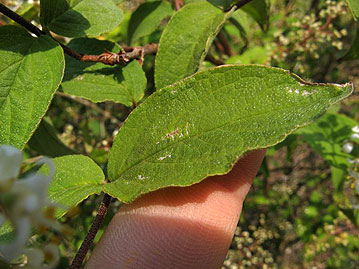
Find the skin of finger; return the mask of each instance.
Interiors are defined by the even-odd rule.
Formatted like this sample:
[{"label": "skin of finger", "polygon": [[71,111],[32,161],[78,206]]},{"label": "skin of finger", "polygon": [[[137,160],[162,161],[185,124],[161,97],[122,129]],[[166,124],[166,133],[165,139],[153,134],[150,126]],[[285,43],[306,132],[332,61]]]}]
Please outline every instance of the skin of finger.
[{"label": "skin of finger", "polygon": [[120,210],[113,218],[99,242],[85,268],[99,268],[103,267],[112,268],[220,268],[230,245],[241,211],[243,201],[258,170],[263,158],[265,151],[259,150],[251,153],[239,160],[230,173],[226,175],[210,177],[200,183],[184,188],[172,187],[156,191],[143,196],[130,204],[122,206]]}]

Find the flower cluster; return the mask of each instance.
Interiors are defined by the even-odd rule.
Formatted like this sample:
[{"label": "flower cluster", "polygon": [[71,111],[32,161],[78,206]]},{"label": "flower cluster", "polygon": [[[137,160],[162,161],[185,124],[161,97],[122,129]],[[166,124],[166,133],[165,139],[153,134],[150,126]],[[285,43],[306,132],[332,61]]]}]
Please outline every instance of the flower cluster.
[{"label": "flower cluster", "polygon": [[222,267],[222,269],[231,268],[229,269],[252,268],[277,268],[277,265],[274,260],[273,256],[264,246],[266,242],[279,238],[279,234],[276,232],[262,227],[265,223],[265,218],[264,214],[261,214],[259,222],[260,222],[260,226],[258,227],[254,225],[249,225],[248,231],[241,231],[241,228],[237,227],[232,244],[231,248],[229,251]]},{"label": "flower cluster", "polygon": [[53,268],[57,263],[59,259],[58,248],[55,244],[51,243],[40,249],[32,248],[26,248],[31,234],[32,227],[36,228],[39,233],[45,233],[49,229],[60,230],[61,226],[54,218],[55,206],[47,200],[49,182],[54,177],[55,171],[54,163],[49,158],[42,158],[37,164],[46,164],[49,169],[49,175],[47,176],[36,173],[31,174],[22,179],[18,179],[22,162],[23,161],[22,152],[15,148],[4,145],[0,147],[0,225],[2,226],[10,223],[14,229],[15,238],[9,242],[0,244],[0,258],[8,263],[18,262],[19,255],[24,255],[24,260],[20,266],[24,268]]},{"label": "flower cluster", "polygon": [[[324,50],[332,49],[343,50],[343,45],[342,38],[347,35],[347,29],[338,29],[337,26],[334,26],[333,21],[348,11],[344,1],[326,1],[326,7],[322,9],[318,15],[314,13],[302,17],[300,14],[295,20],[296,15],[294,14],[288,25],[291,30],[285,32],[281,30],[278,31],[274,34],[275,40],[271,45],[272,48],[271,59],[272,64],[294,62],[295,64],[293,68],[295,72],[304,73],[308,68],[307,64],[309,60],[318,60],[323,53]],[[285,27],[281,27],[281,29],[286,29]]]}]

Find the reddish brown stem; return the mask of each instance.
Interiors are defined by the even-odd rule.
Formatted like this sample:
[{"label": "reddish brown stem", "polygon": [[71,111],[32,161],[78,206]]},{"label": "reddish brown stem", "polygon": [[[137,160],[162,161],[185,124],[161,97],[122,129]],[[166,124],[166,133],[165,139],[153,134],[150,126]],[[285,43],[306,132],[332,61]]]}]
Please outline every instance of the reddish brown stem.
[{"label": "reddish brown stem", "polygon": [[86,255],[93,242],[94,239],[106,215],[109,204],[110,204],[111,198],[112,197],[105,193],[101,204],[98,210],[98,212],[81,246],[71,264],[70,269],[77,269],[81,268],[81,266]]},{"label": "reddish brown stem", "polygon": [[221,43],[223,50],[224,53],[229,56],[229,57],[234,55],[233,51],[232,50],[231,46],[230,46],[228,41],[223,30],[219,32],[217,37],[219,42]]},{"label": "reddish brown stem", "polygon": [[174,0],[175,8],[176,12],[177,11],[182,7],[184,3],[183,4],[183,0]]},{"label": "reddish brown stem", "polygon": [[[123,52],[117,54],[109,52],[105,52],[100,55],[88,55],[79,53],[71,49],[65,45],[54,39],[54,40],[60,44],[66,54],[78,60],[86,62],[100,62],[107,65],[121,64],[125,64],[134,59],[138,59],[143,60],[144,55],[157,53],[158,44],[149,44],[144,46],[138,47],[131,47],[129,51]],[[2,4],[0,2],[0,12],[9,18],[13,20],[25,28],[30,32],[38,36],[42,35],[46,35],[46,33],[38,28],[37,27]]]}]

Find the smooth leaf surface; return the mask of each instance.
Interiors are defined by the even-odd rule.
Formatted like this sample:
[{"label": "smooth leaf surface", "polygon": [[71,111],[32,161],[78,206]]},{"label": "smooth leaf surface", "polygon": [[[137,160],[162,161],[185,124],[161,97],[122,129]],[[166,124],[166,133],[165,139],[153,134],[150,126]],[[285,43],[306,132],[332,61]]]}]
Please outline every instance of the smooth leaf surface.
[{"label": "smooth leaf surface", "polygon": [[149,35],[156,30],[164,19],[171,16],[173,12],[171,5],[165,1],[156,1],[144,3],[138,7],[132,15],[128,25],[128,39],[130,45],[135,42],[140,38]]},{"label": "smooth leaf surface", "polygon": [[269,14],[268,13],[269,7],[266,1],[267,0],[254,0],[240,8],[248,14],[257,22],[263,31],[266,31],[268,27],[269,18]]},{"label": "smooth leaf surface", "polygon": [[43,36],[38,38],[32,37],[25,29],[15,26],[4,26],[0,28],[0,127],[0,144],[6,144],[14,146],[21,149],[29,139],[45,113],[52,99],[53,95],[59,86],[63,77],[64,65],[64,58],[63,51],[59,45],[49,37]]},{"label": "smooth leaf surface", "polygon": [[102,33],[110,31],[123,21],[123,12],[116,6],[112,0],[75,0],[77,1],[69,0],[41,0],[41,21],[43,25],[55,33],[61,35],[69,37],[96,36]]},{"label": "smooth leaf surface", "polygon": [[354,120],[344,115],[338,114],[328,113],[316,122],[297,131],[295,133],[302,135],[305,141],[325,159],[332,166],[346,170],[348,167],[348,163],[346,159],[351,156],[342,151],[342,146],[346,140],[352,135],[352,128],[357,124]]},{"label": "smooth leaf surface", "polygon": [[198,3],[191,3],[186,5],[177,12],[171,19],[168,25],[163,32],[160,42],[155,62],[155,84],[157,89],[167,86],[175,82],[196,72],[200,63],[205,57],[213,40],[227,19],[232,13],[232,11],[225,13],[220,9],[207,2],[200,2]]},{"label": "smooth leaf surface", "polygon": [[171,186],[188,186],[200,181],[208,176],[228,173],[236,161],[247,151],[271,146],[280,142],[292,131],[315,120],[332,104],[349,95],[353,89],[352,84],[341,85],[335,84],[308,84],[289,72],[276,68],[261,66],[234,66],[219,67],[198,73],[175,84],[158,91],[132,112],[116,137],[110,153],[108,168],[109,177],[112,182],[105,185],[105,192],[125,202],[130,202],[140,195],[161,188]]},{"label": "smooth leaf surface", "polygon": [[[103,186],[105,177],[101,169],[94,161],[87,157],[82,155],[69,155],[67,156],[59,157],[53,159],[56,168],[56,172],[55,176],[51,182],[49,187],[48,198],[51,201],[70,208],[75,206],[92,194],[97,194],[101,193]],[[62,208],[58,208],[56,212],[56,217],[60,217],[66,213],[66,210]],[[47,174],[48,172],[48,166],[42,166],[38,173]]]},{"label": "smooth leaf surface", "polygon": [[[145,74],[141,67],[137,61],[133,61],[125,66],[117,66],[115,67],[107,66],[101,63],[81,62],[66,55],[66,68],[63,82],[61,85],[63,91],[68,94],[85,98],[95,102],[111,101],[129,106],[139,101],[143,97],[147,82]],[[107,50],[113,52],[118,52],[122,49],[115,44],[107,41],[102,41],[95,39],[83,38],[79,38],[71,41],[67,46],[82,53],[93,54],[100,54]]]},{"label": "smooth leaf surface", "polygon": [[346,0],[347,3],[351,11],[355,21],[357,21],[359,18],[359,1],[357,0]]}]

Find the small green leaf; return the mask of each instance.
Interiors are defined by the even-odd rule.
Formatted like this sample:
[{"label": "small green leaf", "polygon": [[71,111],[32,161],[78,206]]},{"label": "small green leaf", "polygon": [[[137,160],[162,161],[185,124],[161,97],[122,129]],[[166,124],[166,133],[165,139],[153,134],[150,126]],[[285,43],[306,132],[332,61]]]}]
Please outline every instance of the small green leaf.
[{"label": "small green leaf", "polygon": [[359,24],[357,27],[356,36],[352,45],[348,52],[343,56],[341,60],[355,60],[359,59]]},{"label": "small green leaf", "polygon": [[164,31],[161,38],[155,64],[155,80],[156,88],[160,89],[196,72],[200,63],[205,57],[213,40],[227,19],[233,12],[223,13],[220,9],[207,2],[200,2],[198,3],[191,3],[186,5],[177,12],[171,19]]},{"label": "small green leaf", "polygon": [[75,0],[77,1],[69,0],[41,0],[40,4],[41,6],[41,19],[42,25],[57,34],[70,37],[92,36],[96,36],[109,31],[116,27],[123,19],[123,12],[116,6],[112,0]]},{"label": "small green leaf", "polygon": [[359,18],[359,1],[357,0],[346,0],[347,3],[350,9],[354,19],[356,22]]},{"label": "small green leaf", "polygon": [[43,36],[38,38],[32,37],[25,29],[15,26],[4,26],[0,28],[0,92],[0,144],[6,144],[14,146],[21,149],[29,139],[47,110],[54,94],[61,82],[63,76],[64,66],[64,58],[63,51],[59,45],[49,37]]},{"label": "small green leaf", "polygon": [[11,223],[8,219],[7,221],[0,226],[0,244],[6,243],[14,240],[15,238],[15,232]]},{"label": "small green leaf", "polygon": [[141,105],[134,110],[128,118],[116,137],[109,157],[108,172],[111,183],[105,185],[105,192],[125,202],[130,202],[140,195],[161,188],[171,186],[188,186],[200,181],[208,176],[228,173],[236,161],[247,151],[271,146],[283,141],[286,136],[296,129],[317,119],[332,104],[349,95],[353,89],[352,84],[339,85],[335,84],[310,84],[282,69],[262,66],[236,66],[223,66],[201,72],[162,89],[153,94]]},{"label": "small green leaf", "polygon": [[343,169],[347,169],[348,165],[346,159],[351,156],[343,152],[342,149],[345,140],[349,139],[352,132],[352,127],[356,126],[356,122],[352,119],[344,115],[328,113],[316,122],[308,126],[297,131],[296,134],[302,135],[305,141],[314,149],[332,166]]},{"label": "small green leaf", "polygon": [[[133,61],[125,66],[119,66],[113,67],[107,66],[101,63],[81,62],[66,55],[66,66],[64,79],[61,85],[64,92],[71,95],[87,98],[93,102],[111,101],[129,106],[140,101],[144,94],[146,88],[147,82],[145,74],[137,61]],[[113,52],[118,52],[122,49],[115,44],[107,41],[102,41],[95,39],[83,38],[79,38],[71,41],[67,46],[76,51],[88,54],[100,54],[107,50]]]},{"label": "small green leaf", "polygon": [[44,118],[39,125],[37,129],[29,141],[28,145],[31,149],[35,150],[38,154],[51,157],[58,157],[60,156],[74,154],[75,152],[70,149],[63,144],[59,139],[56,131],[49,121]]},{"label": "small green leaf", "polygon": [[[75,206],[92,194],[100,194],[102,191],[105,177],[101,169],[94,161],[87,157],[82,155],[70,155],[66,156],[60,157],[53,159],[56,168],[56,172],[55,176],[51,182],[49,187],[48,198],[51,201],[70,208]],[[62,208],[58,208],[56,212],[56,217],[62,217],[66,212],[66,210]],[[41,167],[38,173],[48,174],[48,168],[46,165]]]},{"label": "small green leaf", "polygon": [[156,1],[144,3],[138,7],[134,13],[133,13],[129,22],[128,29],[128,40],[130,44],[134,43],[140,38],[149,35],[157,29],[160,25],[163,19],[171,16],[173,12],[171,6],[168,2],[164,1]]},{"label": "small green leaf", "polygon": [[269,8],[269,4],[267,4],[266,0],[254,0],[240,8],[248,14],[257,22],[263,31],[266,31],[268,27],[269,20],[269,16],[268,12]]}]

